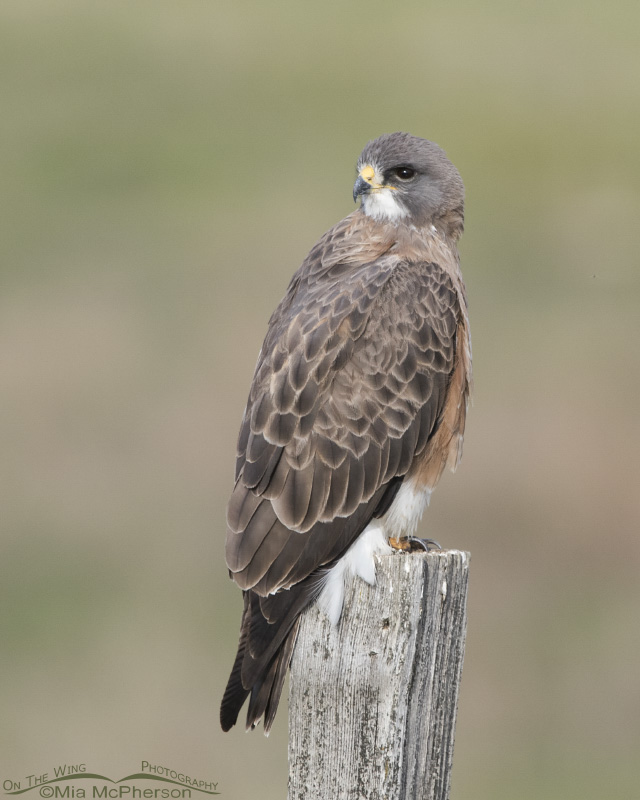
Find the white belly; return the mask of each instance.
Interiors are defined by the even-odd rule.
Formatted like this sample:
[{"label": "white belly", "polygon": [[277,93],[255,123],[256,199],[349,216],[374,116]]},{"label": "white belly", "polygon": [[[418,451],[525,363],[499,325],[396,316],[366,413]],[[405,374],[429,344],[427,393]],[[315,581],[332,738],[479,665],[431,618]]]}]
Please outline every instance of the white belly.
[{"label": "white belly", "polygon": [[426,489],[417,490],[409,483],[405,481],[401,486],[391,506],[385,516],[371,521],[367,527],[345,554],[324,577],[324,584],[317,602],[329,618],[332,624],[336,625],[340,619],[344,598],[344,581],[347,574],[356,575],[371,585],[375,584],[375,557],[380,554],[386,554],[392,551],[387,539],[414,535],[418,524],[429,502],[431,491]]}]

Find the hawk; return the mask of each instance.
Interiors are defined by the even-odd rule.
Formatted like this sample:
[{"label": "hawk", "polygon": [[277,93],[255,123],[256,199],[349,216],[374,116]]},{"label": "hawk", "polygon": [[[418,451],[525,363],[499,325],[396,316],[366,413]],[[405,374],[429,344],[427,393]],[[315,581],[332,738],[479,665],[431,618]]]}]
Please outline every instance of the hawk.
[{"label": "hawk", "polygon": [[353,573],[368,583],[375,584],[375,555],[407,547],[445,465],[454,471],[460,459],[471,380],[471,346],[465,289],[460,269],[457,242],[463,230],[464,188],[460,175],[439,145],[401,132],[384,135],[368,143],[359,158],[353,196],[362,205],[322,236],[294,275],[282,300],[271,317],[256,367],[238,440],[235,486],[228,505],[226,559],[230,574],[243,591],[244,601],[238,650],[221,706],[221,727],[227,732],[234,724],[248,696],[247,729],[263,718],[265,734],[273,723],[304,608],[316,600],[336,625],[342,612],[345,576]]}]

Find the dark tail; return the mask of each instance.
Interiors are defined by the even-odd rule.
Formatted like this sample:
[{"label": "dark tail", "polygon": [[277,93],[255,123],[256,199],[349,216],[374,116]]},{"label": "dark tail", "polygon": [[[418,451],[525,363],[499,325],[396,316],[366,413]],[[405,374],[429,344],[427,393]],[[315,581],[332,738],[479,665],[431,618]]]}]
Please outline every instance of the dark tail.
[{"label": "dark tail", "polygon": [[264,716],[264,733],[268,733],[274,721],[285,678],[291,659],[298,631],[300,614],[318,593],[314,587],[318,582],[307,579],[289,590],[265,597],[261,597],[251,590],[244,591],[244,604],[238,649],[234,663],[221,704],[220,721],[223,730],[227,731],[235,725],[242,706],[250,694],[246,726],[253,729]]},{"label": "dark tail", "polygon": [[244,688],[241,678],[241,670],[246,646],[249,636],[248,610],[249,606],[249,592],[244,592],[244,606],[241,623],[240,636],[237,653],[222,701],[220,712],[220,721],[223,731],[228,731],[236,723],[239,712],[250,690]]},{"label": "dark tail", "polygon": [[244,591],[244,606],[237,654],[221,705],[220,718],[222,729],[227,732],[236,722],[241,708],[250,694],[247,718],[247,728],[253,728],[264,716],[264,731],[268,733],[275,717],[285,678],[291,659],[298,631],[300,614],[318,596],[323,584],[322,577],[364,529],[373,516],[382,516],[388,509],[402,483],[402,476],[398,476],[376,492],[370,503],[363,503],[355,514],[344,521],[344,529],[332,540],[332,549],[323,554],[328,563],[311,572],[305,579],[285,590],[279,591],[272,595],[262,596],[250,589]]}]

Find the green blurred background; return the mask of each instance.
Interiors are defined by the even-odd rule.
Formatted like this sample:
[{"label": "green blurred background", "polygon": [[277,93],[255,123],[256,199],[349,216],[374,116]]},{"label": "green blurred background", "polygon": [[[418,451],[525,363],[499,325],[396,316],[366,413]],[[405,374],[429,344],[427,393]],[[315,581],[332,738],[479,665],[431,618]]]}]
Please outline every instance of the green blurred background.
[{"label": "green blurred background", "polygon": [[640,208],[640,7],[638,3],[564,2],[297,2],[12,0],[0,7],[0,159],[2,219],[0,316],[1,588],[0,779],[17,779],[67,761],[118,778],[137,770],[142,759],[215,781],[226,798],[284,798],[286,791],[286,706],[270,735],[219,732],[217,707],[235,651],[242,598],[223,567],[224,509],[231,485],[236,432],[267,318],[308,249],[326,229],[350,211],[355,159],[368,138],[402,129],[440,142],[462,173],[467,189],[467,226],[461,250],[471,309],[476,381],[463,462],[455,478],[445,476],[423,524],[423,534],[472,553],[468,643],[460,704],[452,792],[455,800],[637,798],[640,773],[639,417],[640,280],[637,255]]}]

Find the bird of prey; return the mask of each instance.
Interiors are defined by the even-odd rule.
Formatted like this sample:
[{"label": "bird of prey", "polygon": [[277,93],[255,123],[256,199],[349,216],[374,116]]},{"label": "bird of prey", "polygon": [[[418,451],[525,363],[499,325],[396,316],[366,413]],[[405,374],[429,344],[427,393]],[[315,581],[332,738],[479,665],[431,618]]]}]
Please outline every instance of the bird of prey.
[{"label": "bird of prey", "polygon": [[235,486],[227,510],[226,559],[230,574],[243,591],[244,606],[237,654],[222,702],[220,720],[225,732],[234,725],[248,696],[247,729],[263,718],[265,734],[273,723],[303,610],[316,600],[335,625],[340,620],[346,575],[355,574],[370,584],[375,583],[375,555],[407,547],[445,465],[455,470],[460,458],[471,379],[471,348],[465,289],[460,271],[457,242],[463,230],[464,186],[457,170],[435,143],[404,133],[391,133],[367,143],[358,161],[353,197],[362,199],[360,207],[328,231],[316,244],[292,278],[285,295],[271,318],[255,371],[238,440]]}]

